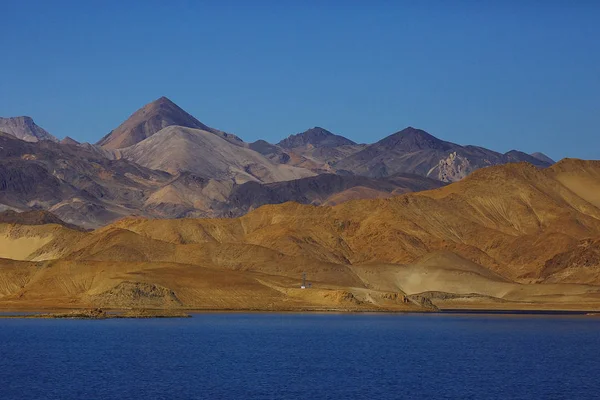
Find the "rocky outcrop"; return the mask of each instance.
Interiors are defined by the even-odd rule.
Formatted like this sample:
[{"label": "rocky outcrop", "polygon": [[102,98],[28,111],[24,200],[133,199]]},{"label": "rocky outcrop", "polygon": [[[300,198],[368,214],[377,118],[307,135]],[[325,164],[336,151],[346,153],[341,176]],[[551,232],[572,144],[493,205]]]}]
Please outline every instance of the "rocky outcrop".
[{"label": "rocky outcrop", "polygon": [[354,305],[354,306],[362,304],[362,301],[360,300],[351,292],[343,290],[332,290],[327,292],[322,296],[335,304],[344,305]]},{"label": "rocky outcrop", "polygon": [[430,298],[417,294],[413,295],[410,295],[406,297],[411,302],[417,305],[426,309],[434,311],[439,311],[438,307],[434,305]]},{"label": "rocky outcrop", "polygon": [[469,160],[459,155],[455,152],[451,152],[446,159],[441,159],[438,164],[435,177],[437,179],[444,182],[454,182],[462,179],[468,175],[472,170]]},{"label": "rocky outcrop", "polygon": [[107,306],[119,308],[126,307],[131,307],[142,308],[146,307],[169,308],[181,306],[181,302],[172,290],[159,285],[141,282],[127,281],[123,281],[116,286],[109,290],[91,297],[91,303],[101,306]]},{"label": "rocky outcrop", "polygon": [[572,248],[565,252],[561,252],[546,262],[540,274],[541,279],[553,281],[564,281],[571,282],[590,281],[594,282],[600,278],[600,239],[585,239],[580,241]]}]

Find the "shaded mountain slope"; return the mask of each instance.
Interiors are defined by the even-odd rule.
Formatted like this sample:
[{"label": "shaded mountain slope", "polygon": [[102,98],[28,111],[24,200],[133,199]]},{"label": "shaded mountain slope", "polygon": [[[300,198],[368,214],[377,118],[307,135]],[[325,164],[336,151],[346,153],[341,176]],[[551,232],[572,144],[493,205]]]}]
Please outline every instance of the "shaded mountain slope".
[{"label": "shaded mountain slope", "polygon": [[[344,176],[332,174],[322,174],[320,175],[291,181],[262,184],[254,182],[249,182],[236,187],[228,198],[228,208],[233,215],[242,215],[251,210],[266,204],[277,204],[292,201],[297,203],[318,205],[329,202],[332,196],[337,196],[335,203],[344,202],[344,192],[353,188],[363,188],[362,198],[376,197],[437,188],[443,185],[441,182],[415,175],[400,175],[379,179],[375,179],[358,176]],[[363,189],[369,189],[373,192],[366,194]]]},{"label": "shaded mountain slope", "polygon": [[144,203],[144,209],[151,212],[155,217],[168,218],[199,217],[222,215],[220,210],[227,210],[228,198],[235,184],[230,180],[222,181],[200,177],[190,173],[186,172],[180,174],[167,184],[150,195]]},{"label": "shaded mountain slope", "polygon": [[95,227],[125,215],[140,213],[147,191],[153,191],[168,183],[173,178],[169,174],[144,168],[124,160],[110,160],[81,146],[64,145],[48,141],[31,143],[19,140],[9,135],[0,135],[0,203],[17,210],[42,209],[51,211],[65,221],[86,227]]},{"label": "shaded mountain slope", "polygon": [[276,164],[284,164],[309,170],[317,174],[324,173],[330,173],[334,172],[329,165],[322,160],[317,160],[309,158],[303,155],[304,151],[301,149],[297,152],[293,150],[285,149],[277,145],[271,144],[263,140],[259,140],[249,144],[249,148],[261,154],[271,161]]},{"label": "shaded mountain slope", "polygon": [[555,161],[546,155],[540,152],[534,152],[536,153],[532,153],[531,156],[541,161],[545,162],[549,164],[554,164],[555,162]]}]

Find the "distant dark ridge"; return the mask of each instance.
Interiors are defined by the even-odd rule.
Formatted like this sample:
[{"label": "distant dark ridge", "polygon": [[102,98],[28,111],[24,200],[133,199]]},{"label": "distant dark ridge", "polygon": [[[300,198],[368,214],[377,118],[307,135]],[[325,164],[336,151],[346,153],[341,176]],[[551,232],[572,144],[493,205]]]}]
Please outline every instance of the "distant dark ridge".
[{"label": "distant dark ridge", "polygon": [[292,148],[309,145],[320,147],[333,147],[347,145],[354,145],[356,143],[342,136],[334,134],[320,127],[314,127],[304,132],[292,135],[278,143],[279,146],[287,149]]},{"label": "distant dark ridge", "polygon": [[251,210],[267,204],[279,204],[291,201],[302,204],[319,204],[331,196],[349,189],[357,187],[362,187],[388,193],[400,190],[400,193],[420,191],[434,189],[444,186],[444,182],[412,174],[397,174],[393,176],[382,178],[371,178],[362,176],[327,174],[321,174],[316,176],[293,180],[263,184],[256,182],[248,182],[236,187],[229,197],[227,205],[231,215],[242,215]]}]

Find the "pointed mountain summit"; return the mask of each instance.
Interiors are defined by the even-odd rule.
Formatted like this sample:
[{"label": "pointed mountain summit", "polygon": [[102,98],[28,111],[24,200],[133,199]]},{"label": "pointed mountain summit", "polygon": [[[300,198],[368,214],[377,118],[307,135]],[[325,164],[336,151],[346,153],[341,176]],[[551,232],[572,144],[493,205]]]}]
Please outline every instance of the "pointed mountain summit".
[{"label": "pointed mountain summit", "polygon": [[446,151],[452,149],[455,145],[437,138],[423,130],[410,127],[404,129],[386,137],[373,145],[372,146],[380,150],[388,150],[393,149],[397,151],[413,152],[417,151],[430,149]]},{"label": "pointed mountain summit", "polygon": [[81,143],[68,136],[67,136],[60,141],[61,144],[74,145],[78,145]]},{"label": "pointed mountain summit", "polygon": [[279,146],[288,149],[311,145],[315,147],[335,147],[347,145],[355,145],[356,143],[342,136],[334,134],[320,127],[314,127],[304,132],[292,135],[278,143]]},{"label": "pointed mountain summit", "polygon": [[408,127],[385,138],[344,159],[337,162],[332,166],[338,170],[349,171],[357,175],[379,178],[401,173],[412,173],[448,182],[458,181],[477,169],[494,165],[525,161],[538,166],[545,167],[551,164],[519,151],[513,151],[503,154],[477,146],[464,146],[441,140],[422,130]]},{"label": "pointed mountain summit", "polygon": [[511,150],[503,155],[507,158],[506,162],[527,162],[533,165],[544,167],[551,165],[554,163],[552,160],[548,161],[541,159],[529,154],[516,150]]},{"label": "pointed mountain summit", "polygon": [[163,96],[139,109],[117,128],[112,131],[98,142],[97,144],[106,149],[118,149],[128,147],[138,143],[151,136],[166,127],[175,125],[190,128],[199,129],[217,134],[218,131],[203,124],[193,116],[189,114],[167,98]]},{"label": "pointed mountain summit", "polygon": [[29,142],[37,142],[41,140],[47,140],[55,142],[58,142],[58,139],[37,125],[35,123],[31,117],[25,116],[5,118],[0,117],[0,131],[7,133],[20,139]]}]

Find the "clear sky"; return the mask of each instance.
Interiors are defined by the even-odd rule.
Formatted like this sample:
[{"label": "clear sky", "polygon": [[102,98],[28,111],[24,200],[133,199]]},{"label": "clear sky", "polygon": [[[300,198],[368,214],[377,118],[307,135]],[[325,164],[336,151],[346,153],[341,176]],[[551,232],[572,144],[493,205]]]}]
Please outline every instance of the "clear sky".
[{"label": "clear sky", "polygon": [[511,0],[495,1],[229,1],[59,1],[0,0],[2,19],[0,26],[0,116],[28,115],[48,131],[61,138],[68,135],[78,140],[95,142],[140,107],[164,94],[207,125],[236,134],[249,142],[261,138],[275,142],[290,134],[318,125],[359,142],[374,142],[407,126],[419,127],[442,139],[462,144],[476,144],[504,152],[516,148],[527,152],[542,151],[553,157],[600,158],[600,1]]}]

